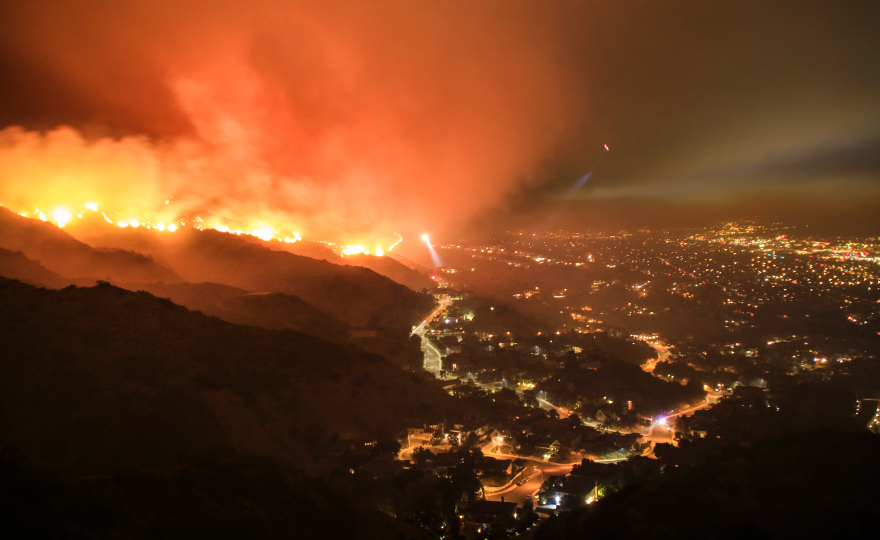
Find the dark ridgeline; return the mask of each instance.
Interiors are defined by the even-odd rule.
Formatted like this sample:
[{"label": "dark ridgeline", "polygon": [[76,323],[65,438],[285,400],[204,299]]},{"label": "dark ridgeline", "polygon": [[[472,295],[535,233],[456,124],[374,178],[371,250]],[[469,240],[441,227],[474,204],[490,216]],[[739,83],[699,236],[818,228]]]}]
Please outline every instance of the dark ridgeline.
[{"label": "dark ridgeline", "polygon": [[47,269],[38,261],[30,259],[20,251],[11,251],[0,247],[0,276],[18,280],[35,286],[59,289],[75,283],[73,281]]},{"label": "dark ridgeline", "polygon": [[240,287],[253,292],[279,292],[298,296],[310,304],[354,326],[366,326],[395,335],[406,337],[418,317],[433,306],[433,299],[397,283],[366,268],[353,266],[342,266],[281,251],[276,251],[245,238],[210,230],[206,231],[183,231],[173,238],[174,245],[167,248],[165,255],[177,271],[190,282],[208,281]]},{"label": "dark ridgeline", "polygon": [[[351,327],[367,327],[395,340],[405,341],[413,324],[434,305],[433,299],[364,267],[340,265],[269,248],[255,239],[212,231],[182,230],[172,234],[143,230],[104,228],[102,234],[88,240],[92,245],[114,245],[124,249],[97,249],[81,242],[51,224],[20,216],[0,207],[0,247],[21,252],[50,270],[78,284],[91,283],[98,279],[124,286],[149,289],[150,285],[166,290],[168,284],[211,282],[241,289],[245,293],[282,293],[302,300],[275,297],[264,306],[255,299],[237,300],[234,306],[221,306],[198,290],[180,284],[173,292],[188,307],[205,311],[235,322],[273,327],[307,328],[296,323],[314,314],[324,337],[342,327],[328,315]],[[384,268],[392,275],[417,286],[423,284],[418,273],[393,260],[375,261],[382,257],[363,257],[360,261]],[[285,308],[293,311],[291,316],[282,316],[282,322],[268,320],[255,314],[255,309],[277,313]],[[227,289],[219,292],[221,297],[229,296]]]},{"label": "dark ridgeline", "polygon": [[20,251],[30,258],[38,261],[49,270],[71,279],[86,278],[108,280],[120,282],[176,282],[181,280],[176,273],[147,256],[133,251],[117,249],[98,249],[77,240],[67,233],[52,224],[20,216],[5,208],[0,207],[0,247],[13,251]]},{"label": "dark ridgeline", "polygon": [[439,414],[449,396],[422,384],[381,358],[351,345],[337,345],[296,332],[238,326],[188,310],[146,292],[130,292],[104,283],[90,288],[40,289],[5,278],[0,279],[0,340],[3,344],[0,408],[4,514],[2,527],[19,535],[169,537],[286,537],[323,538],[395,538],[391,519],[364,509],[334,486],[303,474],[321,470],[320,458],[338,438],[351,439],[369,434],[390,437],[404,422],[428,412]]},{"label": "dark ridgeline", "polygon": [[170,284],[155,283],[145,284],[126,284],[128,290],[146,290],[159,297],[168,298],[175,303],[236,324],[242,324],[280,330],[291,329],[310,335],[333,341],[344,341],[349,334],[350,326],[337,318],[312,306],[297,296],[281,293],[251,293],[243,289],[215,283],[184,283]]},{"label": "dark ridgeline", "polygon": [[306,240],[280,246],[281,250],[319,260],[324,260],[339,265],[361,266],[367,268],[396,282],[415,290],[434,287],[434,283],[429,277],[431,270],[419,267],[406,259],[390,253],[385,256],[376,256],[362,253],[354,255],[341,256],[322,243]]}]

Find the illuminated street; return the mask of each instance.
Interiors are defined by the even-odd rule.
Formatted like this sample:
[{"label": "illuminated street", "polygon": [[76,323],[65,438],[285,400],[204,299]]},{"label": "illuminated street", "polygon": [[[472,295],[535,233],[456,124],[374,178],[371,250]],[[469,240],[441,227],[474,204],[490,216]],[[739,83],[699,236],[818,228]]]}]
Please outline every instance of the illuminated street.
[{"label": "illuminated street", "polygon": [[439,306],[416,327],[412,330],[412,335],[417,335],[421,337],[422,341],[422,349],[425,355],[424,365],[424,369],[433,373],[439,378],[442,367],[442,355],[426,336],[426,326],[445,310],[453,302],[447,295],[439,300]]}]

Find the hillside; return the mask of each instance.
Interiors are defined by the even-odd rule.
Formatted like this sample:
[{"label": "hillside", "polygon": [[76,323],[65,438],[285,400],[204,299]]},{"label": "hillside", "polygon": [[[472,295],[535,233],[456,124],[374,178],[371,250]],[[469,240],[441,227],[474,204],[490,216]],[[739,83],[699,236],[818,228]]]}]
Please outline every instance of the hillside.
[{"label": "hillside", "polygon": [[[343,341],[349,333],[349,326],[338,319],[313,307],[298,297],[279,293],[254,293],[235,287],[213,283],[194,283],[181,282],[172,284],[158,283],[143,284],[137,283],[122,283],[123,287],[129,290],[146,290],[159,297],[168,298],[178,304],[222,319],[235,324],[242,324],[280,330],[289,329],[333,341]],[[83,278],[71,280],[48,270],[37,261],[30,259],[20,252],[13,252],[0,247],[0,276],[19,280],[35,286],[58,289],[71,285],[91,286],[95,283],[94,279]]]},{"label": "hillside", "polygon": [[441,411],[449,396],[424,386],[379,357],[352,346],[336,345],[291,331],[276,331],[235,325],[193,312],[148,293],[135,293],[107,285],[89,288],[39,289],[12,280],[0,279],[0,339],[4,344],[3,377],[0,381],[0,447],[17,447],[38,462],[87,475],[124,469],[173,466],[185,455],[227,456],[244,454],[267,457],[277,462],[310,468],[331,440],[391,432],[409,419],[429,411]]},{"label": "hillside", "polygon": [[146,253],[175,270],[189,283],[212,282],[236,287],[253,292],[275,292],[297,296],[314,307],[339,319],[352,326],[367,326],[405,338],[413,324],[434,306],[432,299],[363,267],[341,265],[288,252],[283,246],[246,237],[209,230],[202,231],[186,228],[172,234],[141,230],[102,228],[99,233],[89,235],[82,230],[75,233],[95,245],[115,245]]},{"label": "hillside", "polygon": [[[344,256],[339,255],[325,243],[305,240],[292,243],[266,242],[254,237],[245,235],[221,234],[227,237],[231,244],[246,243],[269,248],[274,251],[285,252],[341,266],[357,266],[369,269],[415,291],[436,286],[429,278],[430,271],[394,254],[382,257],[364,254]],[[173,265],[163,257],[171,239],[166,234],[160,234],[140,228],[127,228],[109,227],[100,219],[94,216],[87,216],[69,226],[71,234],[91,245],[122,249],[149,254],[165,264]]]},{"label": "hillside", "polygon": [[256,292],[278,292],[296,295],[312,305],[354,326],[368,326],[392,332],[408,332],[410,325],[415,324],[419,317],[434,305],[431,298],[415,292],[365,268],[338,265],[267,248],[234,236],[214,231],[189,231],[177,235],[175,249],[168,254],[175,268],[190,281],[209,281],[241,287]]},{"label": "hillside", "polygon": [[0,248],[0,276],[19,280],[38,287],[45,287],[58,289],[72,284],[72,281],[57,274],[47,269],[37,261],[30,259],[21,252]]},{"label": "hillside", "polygon": [[281,293],[251,293],[243,289],[214,283],[183,283],[170,284],[153,283],[149,284],[126,284],[125,288],[132,290],[147,290],[156,296],[168,298],[175,303],[236,324],[242,324],[280,330],[291,329],[310,335],[334,341],[344,341],[349,331],[348,325],[336,318],[313,307],[298,297]]},{"label": "hillside", "polygon": [[[273,249],[328,262],[338,265],[351,266],[357,266],[369,269],[398,283],[416,291],[426,288],[432,288],[436,285],[428,276],[431,272],[425,269],[421,271],[406,260],[391,254],[384,256],[377,256],[363,253],[343,256],[339,255],[324,243],[306,240],[293,243],[271,244]],[[253,238],[244,238],[255,243],[263,243]]]},{"label": "hillside", "polygon": [[88,278],[120,282],[173,282],[180,281],[180,277],[172,271],[143,254],[119,249],[97,249],[77,240],[65,231],[49,223],[20,216],[0,206],[0,247],[13,251],[20,251],[31,259],[39,261],[45,268],[62,276],[73,279]]},{"label": "hillside", "polygon": [[407,258],[402,256],[395,252],[393,252],[386,255],[407,267],[421,274],[426,276],[430,276],[432,270],[416,263]]},{"label": "hillside", "polygon": [[361,266],[372,270],[379,274],[387,277],[414,290],[430,289],[435,287],[436,285],[428,276],[408,267],[389,256],[377,256],[365,254],[357,254],[344,257],[345,263],[356,266]]}]

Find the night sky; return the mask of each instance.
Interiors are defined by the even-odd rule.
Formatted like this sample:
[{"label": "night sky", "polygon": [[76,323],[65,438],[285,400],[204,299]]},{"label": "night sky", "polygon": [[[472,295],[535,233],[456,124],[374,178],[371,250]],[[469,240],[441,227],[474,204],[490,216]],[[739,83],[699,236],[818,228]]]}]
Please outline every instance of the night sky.
[{"label": "night sky", "polygon": [[264,219],[300,230],[305,237],[349,241],[388,238],[396,231],[414,243],[424,231],[441,236],[473,227],[664,225],[703,219],[759,215],[827,224],[843,220],[880,229],[873,211],[880,201],[880,3],[874,1],[626,1],[493,2],[81,1],[5,0],[0,11],[0,159],[0,205],[64,204],[95,196],[120,211],[147,212],[168,200],[178,214]]}]

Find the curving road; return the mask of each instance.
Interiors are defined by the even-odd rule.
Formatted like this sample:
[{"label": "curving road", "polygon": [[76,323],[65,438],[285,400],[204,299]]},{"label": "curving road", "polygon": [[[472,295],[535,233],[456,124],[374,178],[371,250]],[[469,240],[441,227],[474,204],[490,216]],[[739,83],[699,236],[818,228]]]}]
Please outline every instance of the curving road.
[{"label": "curving road", "polygon": [[656,343],[649,343],[655,350],[658,354],[658,358],[651,360],[641,367],[643,370],[650,373],[654,370],[657,364],[668,359],[670,353],[667,346],[661,342]]},{"label": "curving road", "polygon": [[[533,473],[525,483],[521,486],[514,484],[509,487],[499,491],[491,493],[486,493],[486,499],[493,501],[501,501],[503,496],[505,502],[514,502],[521,506],[524,501],[532,498],[539,490],[544,480],[555,475],[564,476],[570,473],[574,464],[560,464],[541,461],[533,458],[529,459],[530,463],[537,471]],[[517,458],[522,458],[519,456],[507,456],[501,455],[504,459]]]},{"label": "curving road", "polygon": [[425,370],[432,372],[435,376],[439,378],[442,367],[442,355],[438,349],[425,337],[426,326],[430,322],[445,310],[453,302],[447,295],[440,300],[440,305],[433,311],[417,326],[413,328],[411,335],[418,335],[422,340],[422,349],[425,354],[425,358],[423,366]]}]

